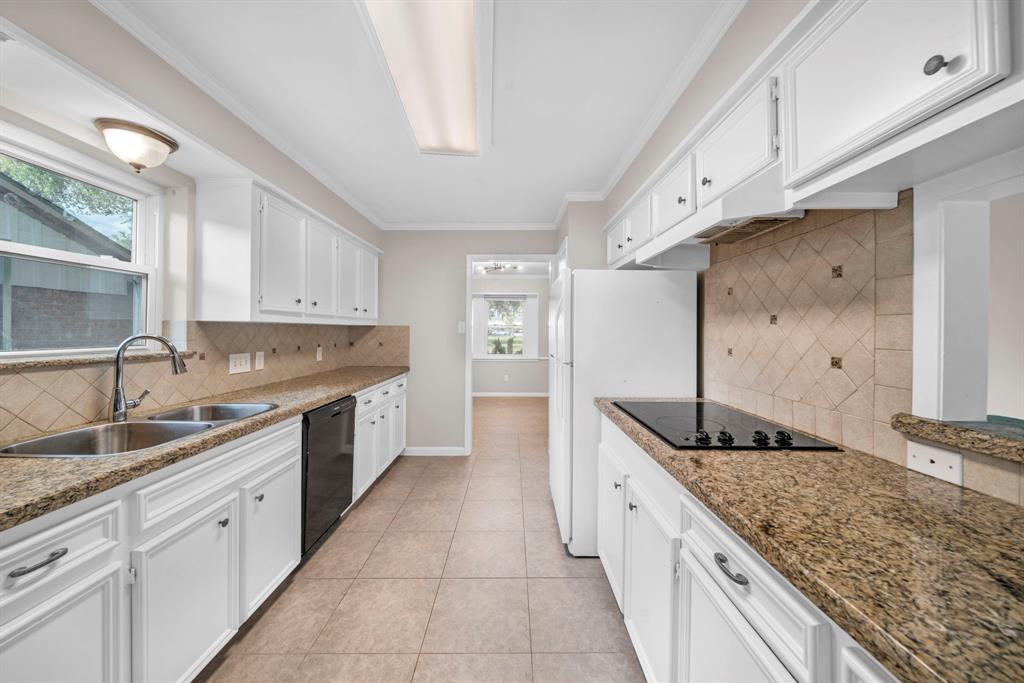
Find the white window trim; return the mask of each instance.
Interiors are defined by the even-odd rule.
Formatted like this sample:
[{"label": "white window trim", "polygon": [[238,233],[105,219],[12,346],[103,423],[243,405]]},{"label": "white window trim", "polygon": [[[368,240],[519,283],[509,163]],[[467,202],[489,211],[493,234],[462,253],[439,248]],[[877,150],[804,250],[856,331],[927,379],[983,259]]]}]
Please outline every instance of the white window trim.
[{"label": "white window trim", "polygon": [[[146,279],[144,333],[160,335],[162,323],[162,291],[159,265],[163,209],[163,194],[161,188],[129,172],[118,169],[31,132],[5,123],[0,131],[0,152],[5,154],[130,198],[136,201],[135,223],[133,227],[132,261],[129,262],[0,240],[0,253],[143,275]],[[90,347],[23,351],[0,351],[0,361],[30,358],[58,358],[67,356],[110,355],[116,347]],[[149,343],[146,350],[158,350],[154,344]]]},{"label": "white window trim", "polygon": [[[535,299],[539,303],[539,295],[534,292],[473,292],[470,299],[523,300]],[[482,354],[472,353],[472,360],[476,362],[525,362],[543,360],[539,355],[517,355],[509,354],[505,355],[493,354]],[[535,322],[537,329],[532,332],[537,336],[533,343],[539,350],[540,342],[540,322],[538,318]],[[526,344],[525,336],[527,332],[525,318],[524,320],[524,352]],[[471,333],[475,334],[475,330],[471,329]],[[472,323],[475,324],[475,318]]]}]

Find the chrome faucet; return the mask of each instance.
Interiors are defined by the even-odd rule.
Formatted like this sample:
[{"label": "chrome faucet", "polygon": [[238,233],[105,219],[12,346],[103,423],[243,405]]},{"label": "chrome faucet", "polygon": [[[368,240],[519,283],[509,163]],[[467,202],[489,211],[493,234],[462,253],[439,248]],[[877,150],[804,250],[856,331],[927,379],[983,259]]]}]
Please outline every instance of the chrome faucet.
[{"label": "chrome faucet", "polygon": [[124,392],[124,358],[126,350],[134,341],[146,339],[157,341],[164,345],[169,350],[172,374],[177,375],[187,372],[186,366],[174,344],[165,337],[157,335],[140,334],[131,336],[123,341],[118,347],[115,357],[115,385],[112,398],[111,421],[116,422],[127,421],[128,410],[138,407],[149,393],[147,388],[137,399],[126,399]]}]

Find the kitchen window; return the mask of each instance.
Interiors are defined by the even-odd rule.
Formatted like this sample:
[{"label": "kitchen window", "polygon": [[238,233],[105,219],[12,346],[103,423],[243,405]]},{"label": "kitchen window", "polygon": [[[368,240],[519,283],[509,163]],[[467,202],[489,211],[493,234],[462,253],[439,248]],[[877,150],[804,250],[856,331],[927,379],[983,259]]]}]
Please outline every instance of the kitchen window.
[{"label": "kitchen window", "polygon": [[137,178],[119,178],[119,172],[40,138],[37,147],[6,137],[0,141],[0,358],[109,351],[130,335],[156,330],[160,319],[155,302],[154,246],[160,199],[157,188]]},{"label": "kitchen window", "polygon": [[537,355],[538,333],[538,301],[536,295],[524,294],[473,294],[473,336],[474,358],[500,360],[535,359]]}]

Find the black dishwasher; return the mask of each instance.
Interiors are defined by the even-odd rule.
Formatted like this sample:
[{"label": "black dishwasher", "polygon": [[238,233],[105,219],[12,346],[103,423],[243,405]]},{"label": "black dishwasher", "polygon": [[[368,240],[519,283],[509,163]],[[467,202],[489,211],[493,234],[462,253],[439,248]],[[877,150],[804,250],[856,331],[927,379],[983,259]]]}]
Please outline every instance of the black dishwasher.
[{"label": "black dishwasher", "polygon": [[339,519],[342,512],[351,504],[353,494],[354,440],[356,399],[351,396],[305,413],[303,419],[303,523],[302,546],[305,556]]}]

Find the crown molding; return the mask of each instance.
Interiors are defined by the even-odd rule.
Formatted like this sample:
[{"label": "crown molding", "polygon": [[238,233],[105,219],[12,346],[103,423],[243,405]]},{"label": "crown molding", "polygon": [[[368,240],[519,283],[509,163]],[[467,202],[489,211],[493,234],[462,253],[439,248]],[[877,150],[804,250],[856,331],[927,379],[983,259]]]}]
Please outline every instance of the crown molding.
[{"label": "crown molding", "polygon": [[382,223],[379,227],[385,231],[548,231],[557,230],[557,224],[544,222],[534,223],[503,223],[499,222],[487,223],[465,222],[461,223],[457,222],[450,223],[440,222],[406,222]]},{"label": "crown molding", "polygon": [[222,106],[242,121],[287,157],[346,202],[371,222],[379,226],[382,222],[379,216],[351,193],[337,178],[301,153],[273,128],[235,98],[221,83],[174,46],[135,13],[128,4],[120,0],[90,0],[90,3]]}]

